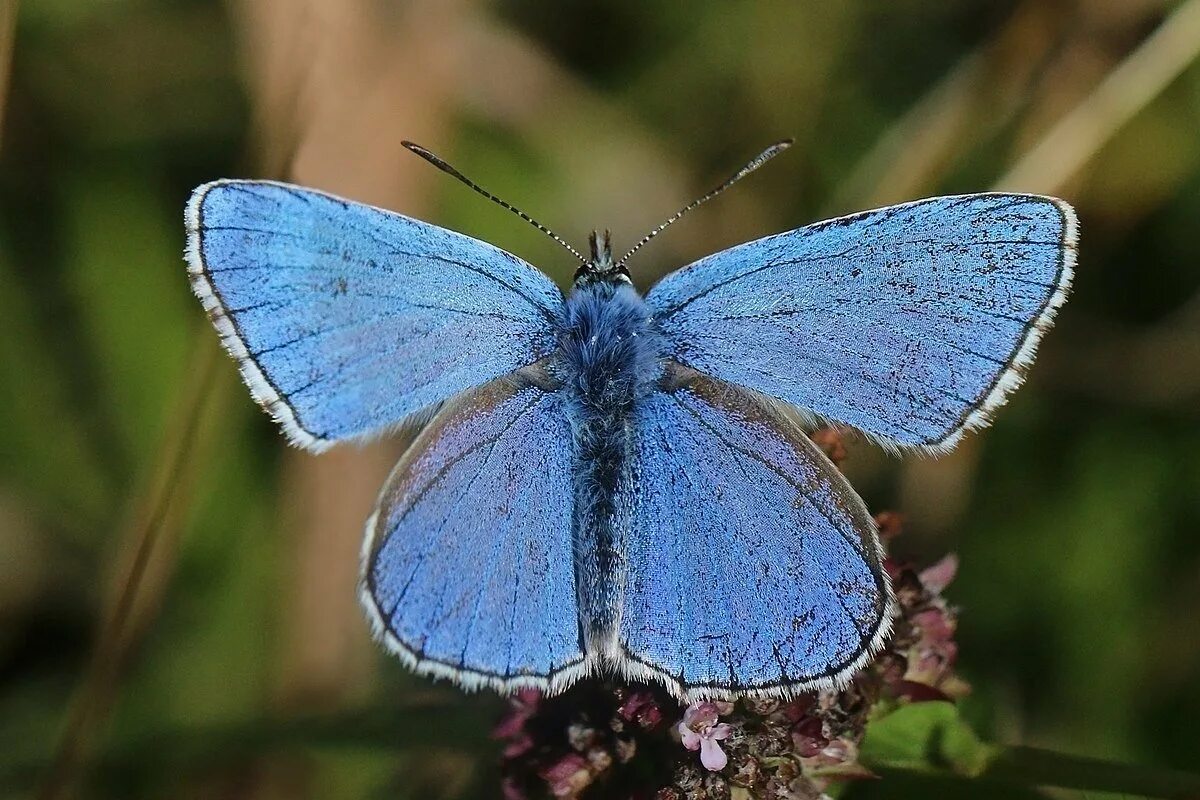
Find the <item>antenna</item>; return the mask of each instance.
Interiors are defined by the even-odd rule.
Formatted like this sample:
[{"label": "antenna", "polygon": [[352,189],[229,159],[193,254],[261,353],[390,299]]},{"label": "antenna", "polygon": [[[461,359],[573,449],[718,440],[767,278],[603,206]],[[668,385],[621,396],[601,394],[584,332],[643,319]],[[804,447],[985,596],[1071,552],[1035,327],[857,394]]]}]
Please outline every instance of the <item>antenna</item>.
[{"label": "antenna", "polygon": [[644,237],[616,262],[616,267],[622,267],[632,255],[669,226],[691,211],[719,194],[747,175],[760,167],[793,144],[794,139],[788,138],[771,145],[747,163],[729,178],[711,191],[681,209]]},{"label": "antenna", "polygon": [[524,212],[489,192],[471,180],[445,161],[427,149],[409,141],[401,141],[402,146],[424,159],[440,170],[454,177],[475,191],[518,216],[554,240],[578,259],[584,265],[590,263],[578,251],[547,227],[538,222]]}]

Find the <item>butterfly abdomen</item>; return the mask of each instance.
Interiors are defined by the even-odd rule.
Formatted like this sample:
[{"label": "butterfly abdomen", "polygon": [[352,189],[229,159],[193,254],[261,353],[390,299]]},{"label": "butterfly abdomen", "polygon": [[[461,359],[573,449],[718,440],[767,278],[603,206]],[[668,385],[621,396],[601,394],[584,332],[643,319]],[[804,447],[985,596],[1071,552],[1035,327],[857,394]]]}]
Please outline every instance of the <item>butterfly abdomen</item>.
[{"label": "butterfly abdomen", "polygon": [[575,503],[573,530],[577,590],[584,641],[593,652],[603,652],[612,644],[623,590],[625,566],[622,544],[612,520],[615,491],[628,467],[632,431],[630,422],[635,403],[654,389],[661,371],[662,341],[651,322],[649,309],[633,287],[623,282],[600,281],[575,288],[563,307],[560,334],[560,367],[570,400],[568,406],[575,447],[574,475]]}]

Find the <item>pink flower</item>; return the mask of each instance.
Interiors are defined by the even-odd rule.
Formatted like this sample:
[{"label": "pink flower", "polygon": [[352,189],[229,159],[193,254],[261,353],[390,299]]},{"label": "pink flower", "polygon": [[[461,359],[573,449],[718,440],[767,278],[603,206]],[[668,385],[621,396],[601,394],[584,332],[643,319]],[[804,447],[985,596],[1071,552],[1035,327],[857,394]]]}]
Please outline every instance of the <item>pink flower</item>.
[{"label": "pink flower", "polygon": [[940,594],[953,580],[956,575],[959,564],[957,556],[951,552],[934,564],[926,568],[919,573],[919,580],[928,592],[935,595]]},{"label": "pink flower", "polygon": [[792,730],[792,738],[794,750],[802,757],[809,758],[817,756],[829,743],[829,739],[824,735],[822,719],[815,716],[808,716],[794,726]]},{"label": "pink flower", "polygon": [[733,728],[727,723],[718,723],[719,714],[731,713],[733,704],[706,701],[692,704],[686,709],[683,719],[677,726],[683,745],[691,751],[700,750],[700,759],[704,767],[711,771],[720,771],[728,764],[728,757],[717,742],[729,737]]},{"label": "pink flower", "polygon": [[509,702],[509,711],[493,731],[493,737],[499,739],[512,738],[521,733],[527,720],[536,714],[542,700],[541,693],[535,690],[521,688]]},{"label": "pink flower", "polygon": [[617,710],[618,715],[627,722],[635,722],[642,728],[646,730],[652,730],[662,722],[662,711],[655,700],[654,695],[647,691],[634,691],[627,696],[624,703]]},{"label": "pink flower", "polygon": [[534,690],[524,689],[519,691],[515,697],[511,699],[509,712],[501,721],[493,731],[493,738],[507,740],[503,753],[505,758],[515,758],[534,748],[534,742],[525,729],[525,722],[537,712],[541,699],[541,693]]},{"label": "pink flower", "polygon": [[541,777],[548,783],[552,796],[557,797],[575,797],[592,782],[592,775],[587,761],[581,756],[573,752],[541,771]]}]

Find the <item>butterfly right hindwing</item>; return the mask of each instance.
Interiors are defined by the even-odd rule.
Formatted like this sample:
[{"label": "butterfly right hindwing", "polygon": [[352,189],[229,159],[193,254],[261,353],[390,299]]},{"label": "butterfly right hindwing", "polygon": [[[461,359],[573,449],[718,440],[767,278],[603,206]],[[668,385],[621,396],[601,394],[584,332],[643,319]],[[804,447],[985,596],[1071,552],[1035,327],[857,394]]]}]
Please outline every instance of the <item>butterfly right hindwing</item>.
[{"label": "butterfly right hindwing", "polygon": [[635,412],[635,446],[628,478],[617,495],[618,523],[623,531],[627,570],[617,646],[619,666],[631,677],[661,681],[679,695],[693,698],[767,694],[787,695],[844,684],[881,645],[890,629],[892,596],[872,518],[845,479],[799,428],[764,400],[738,388],[675,365],[668,368],[668,386],[644,399]]}]

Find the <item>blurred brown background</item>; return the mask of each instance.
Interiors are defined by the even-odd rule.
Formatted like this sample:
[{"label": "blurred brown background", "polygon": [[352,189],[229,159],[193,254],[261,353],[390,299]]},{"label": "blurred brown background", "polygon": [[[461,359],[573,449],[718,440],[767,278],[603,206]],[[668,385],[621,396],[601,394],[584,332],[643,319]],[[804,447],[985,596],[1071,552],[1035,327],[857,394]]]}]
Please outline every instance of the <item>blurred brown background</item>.
[{"label": "blurred brown background", "polygon": [[965,713],[987,737],[1150,764],[1196,767],[1200,734],[1200,235],[1200,3],[1141,0],[760,2],[264,0],[0,0],[0,790],[0,797],[348,797],[491,797],[495,745],[486,738],[501,702],[412,678],[372,647],[353,595],[362,523],[401,442],[339,449],[318,458],[291,451],[244,391],[186,283],[181,210],[193,185],[226,176],[283,178],[415,215],[499,244],[568,283],[574,264],[552,243],[402,150],[402,138],[420,142],[579,245],[592,227],[612,227],[619,250],[775,138],[797,137],[788,155],[657,239],[632,266],[640,286],[707,252],[838,213],[935,194],[999,188],[1060,194],[1078,207],[1083,231],[1076,288],[1026,385],[988,430],[943,459],[893,459],[860,442],[846,468],[872,507],[904,512],[907,534],[897,545],[915,560],[960,553],[961,669],[976,687]]}]

